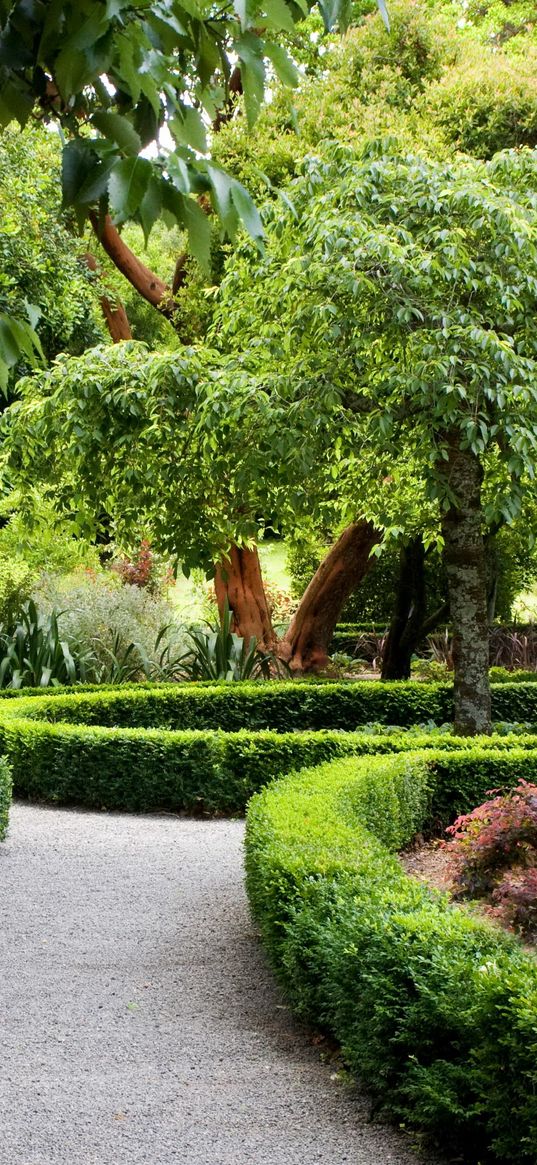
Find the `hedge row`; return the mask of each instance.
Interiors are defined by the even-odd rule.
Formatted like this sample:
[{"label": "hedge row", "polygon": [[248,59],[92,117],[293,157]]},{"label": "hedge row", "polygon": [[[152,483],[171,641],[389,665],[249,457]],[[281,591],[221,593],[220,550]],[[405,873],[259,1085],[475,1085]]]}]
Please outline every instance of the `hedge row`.
[{"label": "hedge row", "polygon": [[[360,725],[375,723],[403,727],[430,722],[440,725],[452,718],[452,690],[449,684],[358,682],[336,683],[301,683],[284,681],[267,683],[242,683],[207,686],[188,684],[124,687],[58,694],[53,692],[6,701],[0,708],[2,718],[14,714],[39,719],[124,727],[166,727],[172,729],[217,729],[232,733],[245,727],[278,731],[332,729],[348,730]],[[501,683],[492,688],[493,712],[495,720],[505,722],[537,722],[537,685],[530,683]]]},{"label": "hedge row", "polygon": [[7,832],[9,817],[9,810],[11,801],[12,785],[11,769],[7,760],[5,757],[0,757],[0,842],[4,839]]},{"label": "hedge row", "polygon": [[[165,728],[123,728],[47,721],[4,714],[0,720],[0,753],[7,756],[12,767],[14,790],[20,797],[135,812],[160,810],[214,813],[243,813],[249,797],[274,777],[339,756],[407,751],[411,748],[473,751],[474,741],[462,741],[446,733],[392,732],[293,731],[289,733],[249,730],[225,733],[213,730],[172,730]],[[530,766],[537,755],[537,735],[482,738],[480,750],[509,751]],[[461,800],[461,809],[472,806]]]},{"label": "hedge row", "polygon": [[250,901],[272,961],[297,1012],[311,1023],[329,1028],[340,1042],[348,1067],[366,1083],[389,1116],[435,1136],[443,1146],[462,1153],[461,1160],[534,1164],[537,1139],[537,965],[518,943],[466,909],[451,906],[445,896],[406,876],[393,853],[430,821],[445,814],[448,800],[476,804],[487,786],[514,783],[519,775],[537,773],[537,756],[473,749],[463,752],[346,759],[288,777],[258,794],[249,804],[247,824],[247,882]]}]

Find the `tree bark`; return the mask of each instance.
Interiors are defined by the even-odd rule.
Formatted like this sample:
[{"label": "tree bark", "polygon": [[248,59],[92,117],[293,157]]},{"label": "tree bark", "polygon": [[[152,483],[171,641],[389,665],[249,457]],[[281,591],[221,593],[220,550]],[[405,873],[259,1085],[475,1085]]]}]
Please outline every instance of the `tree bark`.
[{"label": "tree bark", "polygon": [[459,432],[448,434],[448,456],[446,472],[450,487],[456,499],[443,518],[444,560],[447,572],[453,639],[454,687],[454,731],[460,735],[488,734],[491,730],[491,707],[489,677],[489,632],[487,614],[487,583],[485,549],[482,527],[481,489],[483,473],[479,460],[472,451],[460,449],[460,436]]},{"label": "tree bark", "polygon": [[276,638],[264,589],[258,552],[256,546],[252,549],[232,545],[228,557],[217,565],[215,580],[215,587],[218,606],[221,618],[223,612],[226,596],[233,615],[232,627],[234,631],[248,642],[255,636],[258,646],[264,650],[273,651],[276,646]]},{"label": "tree bark", "polygon": [[108,214],[102,222],[93,210],[89,215],[92,226],[99,241],[114,264],[140,295],[163,315],[173,323],[176,309],[171,288],[137,258],[124,241]]},{"label": "tree bark", "polygon": [[[118,300],[114,306],[109,297],[103,294],[99,298],[100,306],[112,340],[115,343],[124,340],[132,339],[132,334],[126,311],[123,304]],[[85,253],[82,258],[90,271],[97,272],[98,266],[95,257],[90,253]]]},{"label": "tree bark", "polygon": [[381,533],[370,522],[362,521],[352,524],[345,530],[321,564],[306,590],[288,630],[280,643],[278,653],[293,671],[316,671],[326,667],[328,660],[328,647],[344,603],[353,590],[358,586],[372,565],[370,551],[381,539]]},{"label": "tree bark", "polygon": [[400,562],[398,583],[392,619],[383,657],[381,679],[386,680],[401,680],[410,678],[411,670],[411,658],[421,637],[426,610],[425,557],[425,550],[422,537],[418,536],[400,549]]}]

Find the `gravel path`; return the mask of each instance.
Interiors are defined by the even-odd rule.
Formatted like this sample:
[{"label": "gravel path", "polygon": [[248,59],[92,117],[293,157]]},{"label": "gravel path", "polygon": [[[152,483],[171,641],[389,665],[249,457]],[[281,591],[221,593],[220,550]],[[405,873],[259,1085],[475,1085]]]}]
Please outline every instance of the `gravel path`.
[{"label": "gravel path", "polygon": [[342,1165],[416,1165],[418,1158],[395,1131],[367,1123],[367,1103],[339,1081],[283,1005],[267,969],[246,908],[241,869],[242,823],[230,821],[203,822],[164,817],[100,815],[15,804],[8,841],[0,848],[0,1160],[3,1165],[170,1165]]}]

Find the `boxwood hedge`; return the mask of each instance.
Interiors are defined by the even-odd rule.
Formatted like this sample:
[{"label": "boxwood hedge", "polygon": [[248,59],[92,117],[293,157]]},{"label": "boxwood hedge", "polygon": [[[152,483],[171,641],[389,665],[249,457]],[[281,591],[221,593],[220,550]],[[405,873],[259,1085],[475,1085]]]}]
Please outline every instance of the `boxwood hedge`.
[{"label": "boxwood hedge", "polygon": [[[20,795],[59,802],[134,811],[243,812],[249,797],[273,777],[341,755],[396,752],[418,747],[449,749],[464,747],[462,742],[443,732],[378,728],[346,731],[367,714],[382,712],[378,694],[386,693],[387,715],[395,722],[409,704],[415,714],[436,711],[440,719],[449,690],[442,685],[287,684],[171,685],[24,696],[0,704],[0,750],[12,764],[15,791]],[[527,735],[486,739],[481,746],[531,751],[537,747],[537,738]],[[271,731],[264,725],[275,722]]]},{"label": "boxwood hedge", "polygon": [[6,757],[0,757],[0,842],[4,839],[7,833],[12,786],[11,770]]},{"label": "boxwood hedge", "polygon": [[461,753],[408,753],[402,756],[341,759],[272,784],[251,800],[247,817],[247,884],[252,907],[273,963],[297,1012],[311,1023],[328,1028],[340,1042],[350,1070],[364,1080],[389,1116],[430,1134],[462,1155],[463,1161],[534,1163],[537,1140],[537,964],[518,942],[464,908],[451,906],[445,896],[406,876],[394,853],[419,829],[446,814],[448,800],[459,806],[480,800],[485,785],[514,783],[522,772],[536,774],[536,757],[529,754],[483,752],[474,747]]},{"label": "boxwood hedge", "polygon": [[[17,714],[45,720],[127,727],[164,727],[176,729],[221,729],[231,733],[246,727],[279,731],[331,729],[350,730],[358,726],[374,723],[404,727],[426,723],[443,724],[452,718],[452,690],[449,684],[412,682],[386,683],[365,681],[343,682],[309,682],[283,681],[266,683],[133,685],[81,690],[21,693],[17,701],[8,700],[0,704],[2,718],[16,707]],[[492,687],[493,715],[496,721],[537,723],[537,685],[530,683],[501,683]]]}]

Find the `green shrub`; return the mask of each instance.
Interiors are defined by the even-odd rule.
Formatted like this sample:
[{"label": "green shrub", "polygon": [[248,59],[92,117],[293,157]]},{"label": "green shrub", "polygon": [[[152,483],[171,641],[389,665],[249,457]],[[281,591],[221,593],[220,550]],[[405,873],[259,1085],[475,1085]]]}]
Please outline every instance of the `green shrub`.
[{"label": "green shrub", "polygon": [[34,578],[30,567],[22,561],[0,555],[0,625],[11,625],[19,615],[25,602],[29,597]]},{"label": "green shrub", "polygon": [[[311,1023],[328,1027],[340,1042],[349,1068],[366,1082],[388,1115],[434,1135],[449,1149],[463,1150],[465,1162],[486,1159],[512,1163],[533,1162],[537,1125],[537,966],[515,941],[463,909],[450,906],[447,897],[406,876],[392,852],[445,809],[447,775],[454,790],[460,782],[458,753],[440,757],[412,754],[395,758],[346,759],[286,778],[259,793],[249,805],[247,827],[247,884],[252,907],[273,963],[297,1012]],[[492,751],[483,760],[490,778],[515,783],[520,758]],[[478,750],[463,753],[469,776]],[[532,755],[533,772],[537,772],[537,756]],[[479,794],[477,780],[473,793],[474,804]]]},{"label": "green shrub", "polygon": [[9,811],[11,800],[12,785],[11,770],[6,757],[0,757],[0,842],[5,838],[8,826],[9,815]]},{"label": "green shrub", "polygon": [[[69,693],[56,692],[32,702],[24,714],[46,719],[115,726],[146,727],[163,725],[177,729],[220,729],[230,732],[244,728],[280,731],[330,729],[346,731],[373,724],[406,727],[428,724],[444,725],[452,718],[452,690],[449,684],[413,682],[387,683],[365,681],[319,682],[284,681],[261,683],[245,681],[232,684],[138,684],[96,687]],[[535,684],[505,683],[492,688],[493,718],[503,724],[537,723],[537,688]]]},{"label": "green shrub", "polygon": [[537,51],[527,46],[523,57],[511,58],[501,53],[496,54],[488,53],[485,68],[482,47],[476,48],[473,57],[468,55],[461,61],[460,66],[446,71],[439,80],[430,85],[418,102],[418,106],[457,148],[480,158],[489,159],[498,151],[515,147],[526,146],[534,147],[537,143]]},{"label": "green shrub", "polygon": [[[454,789],[452,778],[444,777],[446,795],[462,812],[467,808],[466,787],[481,764],[483,752],[499,756],[503,766],[507,753],[530,772],[537,746],[537,736],[503,736],[463,741],[442,730],[416,731],[372,729],[352,732],[337,730],[305,730],[300,721],[298,704],[286,725],[285,706],[256,704],[256,694],[280,689],[283,685],[235,685],[231,688],[175,686],[45,695],[1,701],[0,750],[12,763],[15,790],[20,796],[133,811],[243,812],[249,797],[271,779],[295,769],[319,763],[338,756],[405,752],[410,749],[455,750],[462,758],[456,771],[459,783]],[[484,790],[496,781],[490,762],[481,769]],[[271,712],[279,713],[280,731],[262,729]],[[300,718],[307,723],[309,713],[306,705]],[[313,687],[296,685],[302,691],[315,693]],[[328,692],[330,685],[317,685]],[[227,697],[238,692],[239,698]]]},{"label": "green shrub", "polygon": [[[52,694],[32,702],[30,715],[47,719],[106,725],[139,726],[164,726],[180,729],[221,729],[225,731],[238,731],[244,727],[279,731],[333,729],[348,731],[360,725],[374,723],[404,726],[432,722],[443,725],[451,716],[451,688],[447,684],[346,682],[308,682],[282,681],[261,683],[247,681],[228,684],[199,685],[194,683],[147,686],[119,686],[103,690],[98,687],[79,694]],[[535,689],[534,716],[502,715],[502,721],[537,720],[537,689]]]},{"label": "green shrub", "polygon": [[46,618],[39,614],[34,603],[31,599],[22,609],[16,623],[0,629],[0,687],[18,690],[27,687],[45,687],[63,684],[75,684],[79,678],[85,679],[88,656],[80,652],[72,654],[67,643],[62,639],[58,624],[58,612],[52,611]]},{"label": "green shrub", "polygon": [[145,678],[148,673],[160,680],[174,675],[174,662],[187,646],[184,630],[175,623],[175,612],[167,601],[136,585],[122,584],[115,573],[85,569],[63,578],[45,575],[34,593],[39,610],[46,614],[54,609],[61,611],[60,630],[73,654],[92,654],[92,664],[87,670],[87,678],[98,684]]}]

